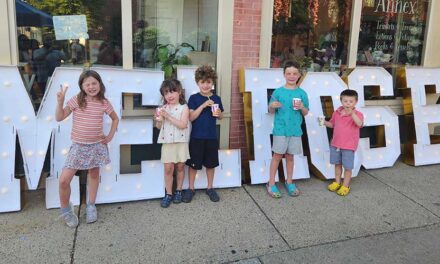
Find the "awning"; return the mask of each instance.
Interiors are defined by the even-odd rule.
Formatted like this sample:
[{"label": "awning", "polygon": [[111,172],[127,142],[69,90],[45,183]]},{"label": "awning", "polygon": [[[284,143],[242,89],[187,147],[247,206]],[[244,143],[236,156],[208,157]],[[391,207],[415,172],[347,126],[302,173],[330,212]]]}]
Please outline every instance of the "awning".
[{"label": "awning", "polygon": [[41,27],[53,27],[52,16],[26,3],[20,0],[15,0],[16,8],[16,12],[17,26],[20,27],[26,26]]}]

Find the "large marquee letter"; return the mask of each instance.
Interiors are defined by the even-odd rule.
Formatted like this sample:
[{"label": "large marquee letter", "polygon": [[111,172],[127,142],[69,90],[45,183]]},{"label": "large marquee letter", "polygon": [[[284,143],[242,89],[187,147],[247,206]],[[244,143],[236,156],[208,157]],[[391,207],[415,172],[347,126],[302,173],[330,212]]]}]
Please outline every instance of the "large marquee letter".
[{"label": "large marquee letter", "polygon": [[[47,96],[47,92],[41,103],[40,111],[35,115],[34,109],[19,72],[16,66],[0,66],[0,107],[1,125],[7,127],[10,125],[14,127],[18,136],[23,160],[23,164],[27,183],[29,190],[35,190],[38,186],[46,154],[53,129],[57,127],[54,116],[54,108],[49,112],[42,114],[41,110],[44,106]],[[72,201],[75,205],[79,203],[79,196],[75,194],[78,192],[79,188],[78,180],[76,179],[71,183],[72,193]],[[14,163],[15,156],[8,156],[7,167]],[[20,188],[9,190],[17,192],[18,197],[20,194]],[[15,148],[15,143],[14,148],[9,151],[4,151],[11,154]],[[1,137],[2,142],[7,139]],[[5,204],[2,200],[0,204]]]},{"label": "large marquee letter", "polygon": [[362,165],[367,169],[372,169],[376,168],[389,167],[393,166],[401,153],[398,117],[388,106],[375,107],[371,106],[365,107],[364,90],[364,86],[379,86],[380,90],[380,95],[385,96],[393,96],[393,87],[392,76],[384,69],[380,67],[358,67],[349,75],[348,80],[350,89],[357,90],[359,97],[357,106],[364,115],[364,126],[375,126],[384,125],[385,133],[385,147],[370,148],[369,138],[361,139],[359,145],[362,149],[363,155]]},{"label": "large marquee letter", "polygon": [[405,158],[406,162],[416,166],[440,163],[440,144],[432,144],[431,142],[429,130],[429,124],[440,123],[440,104],[430,105],[427,104],[427,98],[425,90],[425,85],[435,85],[435,93],[440,93],[440,68],[419,68],[407,67],[406,71],[407,87],[411,89],[411,94],[412,108],[414,116],[414,120],[416,137],[416,144],[411,143],[413,160]]},{"label": "large marquee letter", "polygon": [[9,123],[0,125],[0,186],[0,212],[19,211],[21,203],[20,198],[20,180],[16,179],[14,174],[15,156],[16,131],[14,126]]},{"label": "large marquee letter", "polygon": [[[284,79],[282,69],[245,69],[244,75],[245,79],[245,91],[251,93],[252,103],[252,124],[255,159],[249,161],[250,165],[251,183],[255,184],[268,182],[269,177],[269,169],[272,156],[270,136],[272,134],[273,122],[273,114],[268,113],[268,89],[274,89],[284,85]],[[302,154],[294,156],[294,168],[293,179],[297,179],[310,178],[308,167],[307,158]],[[286,170],[284,158],[283,160],[284,170]]]},{"label": "large marquee letter", "polygon": [[[341,105],[339,96],[341,92],[347,88],[346,84],[342,81],[336,73],[316,73],[312,72],[307,74],[301,85],[301,86],[307,93],[309,97],[309,103],[310,109],[309,114],[305,117],[306,123],[311,162],[316,169],[315,174],[321,174],[321,176],[326,179],[332,179],[335,177],[334,172],[334,165],[330,164],[330,144],[327,132],[327,128],[324,126],[319,126],[318,119],[319,116],[324,116],[321,100],[322,95],[331,97],[333,108],[336,109]],[[353,177],[358,174],[361,164],[361,152],[359,147],[355,153],[355,160],[353,172]]]}]

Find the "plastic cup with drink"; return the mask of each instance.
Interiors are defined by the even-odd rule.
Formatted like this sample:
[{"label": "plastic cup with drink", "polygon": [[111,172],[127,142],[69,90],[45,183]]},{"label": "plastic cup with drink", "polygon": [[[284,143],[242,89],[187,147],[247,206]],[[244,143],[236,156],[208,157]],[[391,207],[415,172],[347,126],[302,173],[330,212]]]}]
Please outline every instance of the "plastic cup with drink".
[{"label": "plastic cup with drink", "polygon": [[294,98],[292,99],[293,109],[295,110],[299,110],[299,108],[298,108],[301,101],[302,101],[301,98]]},{"label": "plastic cup with drink", "polygon": [[318,120],[320,126],[324,126],[325,124],[325,116],[320,116],[319,115]]},{"label": "plastic cup with drink", "polygon": [[218,117],[220,115],[218,115],[217,111],[219,108],[219,104],[212,104],[211,107],[212,114],[214,117]]},{"label": "plastic cup with drink", "polygon": [[161,115],[161,114],[163,107],[158,107],[157,109],[156,107],[155,117],[156,121],[162,121],[163,119]]}]

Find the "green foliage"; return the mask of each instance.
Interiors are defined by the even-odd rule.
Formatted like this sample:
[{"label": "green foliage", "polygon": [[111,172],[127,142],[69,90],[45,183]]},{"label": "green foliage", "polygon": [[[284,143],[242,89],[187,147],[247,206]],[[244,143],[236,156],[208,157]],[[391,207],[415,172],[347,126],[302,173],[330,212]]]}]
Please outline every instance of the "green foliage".
[{"label": "green foliage", "polygon": [[148,27],[146,28],[140,29],[135,33],[134,34],[134,41],[136,46],[139,47],[149,48],[153,48],[156,46],[159,33],[159,29],[155,27]]},{"label": "green foliage", "polygon": [[177,46],[170,44],[159,44],[156,48],[154,52],[154,61],[160,63],[161,67],[165,74],[165,77],[168,78],[172,77],[175,73],[175,65],[187,65],[191,63],[188,57],[180,52],[178,51],[182,51],[184,48],[192,50],[195,50],[193,46],[187,43],[183,43]]},{"label": "green foliage", "polygon": [[305,56],[301,56],[289,55],[289,60],[297,62],[300,66],[301,69],[310,68],[313,62],[313,58]]},{"label": "green foliage", "polygon": [[86,15],[89,28],[94,28],[96,24],[98,19],[101,19],[105,10],[104,6],[108,5],[108,1],[104,0],[95,0],[91,1],[85,0],[47,0],[43,1],[39,0],[27,0],[26,2],[34,7],[43,11],[53,16],[64,15]]},{"label": "green foliage", "polygon": [[284,17],[280,18],[278,22],[273,21],[273,27],[272,32],[279,34],[290,34],[292,35],[298,33],[302,33],[306,32],[311,29],[312,24],[309,20],[308,14],[309,12],[307,8],[308,2],[307,3],[297,0],[299,1],[291,1],[291,10],[292,16],[286,21]]}]

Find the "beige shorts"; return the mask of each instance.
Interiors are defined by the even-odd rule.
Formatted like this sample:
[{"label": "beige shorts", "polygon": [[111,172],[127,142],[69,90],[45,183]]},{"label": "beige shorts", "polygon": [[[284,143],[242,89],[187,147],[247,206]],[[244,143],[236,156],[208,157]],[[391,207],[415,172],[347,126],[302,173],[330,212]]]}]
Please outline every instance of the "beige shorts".
[{"label": "beige shorts", "polygon": [[280,154],[284,154],[297,155],[302,154],[302,146],[301,137],[287,136],[273,136],[273,140],[272,151],[275,153]]},{"label": "beige shorts", "polygon": [[185,162],[190,158],[189,151],[188,143],[164,143],[163,145],[162,143],[161,158],[161,162],[164,163],[174,163]]}]

